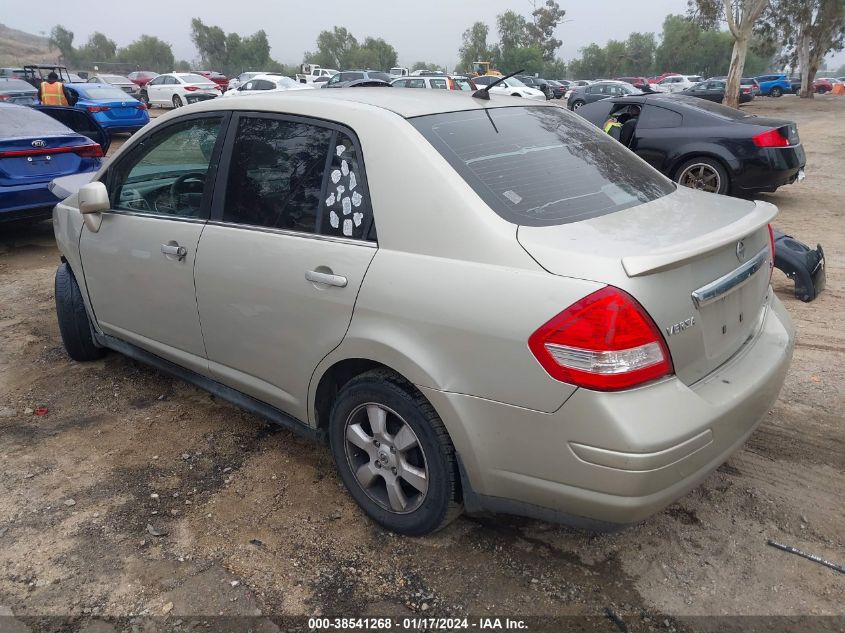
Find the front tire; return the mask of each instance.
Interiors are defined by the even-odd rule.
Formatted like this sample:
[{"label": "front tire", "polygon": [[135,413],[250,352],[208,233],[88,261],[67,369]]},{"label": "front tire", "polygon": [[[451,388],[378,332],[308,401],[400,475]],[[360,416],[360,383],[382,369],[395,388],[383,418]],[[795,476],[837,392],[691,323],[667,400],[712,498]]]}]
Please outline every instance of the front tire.
[{"label": "front tire", "polygon": [[701,191],[723,195],[728,194],[730,188],[729,175],[723,165],[717,160],[706,157],[696,157],[684,163],[676,170],[674,180],[680,185]]},{"label": "front tire", "polygon": [[173,106],[174,108],[178,108],[183,106],[184,105],[182,100],[180,96],[178,95],[174,95],[172,100]]},{"label": "front tire", "polygon": [[770,92],[770,96],[774,98],[778,98],[782,96],[783,92],[781,88],[776,86],[772,88]]},{"label": "front tire", "polygon": [[443,528],[460,515],[462,507],[459,501],[459,478],[454,449],[445,427],[429,402],[410,384],[389,370],[374,370],[354,378],[340,390],[331,411],[329,423],[329,437],[332,454],[342,481],[354,499],[373,520],[390,530],[407,535],[425,535]]},{"label": "front tire", "polygon": [[572,110],[574,111],[579,109],[586,104],[583,100],[576,100],[572,105]]},{"label": "front tire", "polygon": [[82,362],[100,359],[107,350],[96,345],[94,341],[91,325],[78,284],[68,264],[63,262],[57,270],[55,277],[55,300],[59,327],[64,346],[69,356],[74,360]]}]

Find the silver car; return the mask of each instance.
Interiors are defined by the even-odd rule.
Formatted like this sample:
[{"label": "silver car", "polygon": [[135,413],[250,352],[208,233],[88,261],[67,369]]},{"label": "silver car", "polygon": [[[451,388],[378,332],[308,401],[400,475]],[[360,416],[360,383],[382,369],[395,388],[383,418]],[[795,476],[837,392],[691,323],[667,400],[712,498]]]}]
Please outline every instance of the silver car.
[{"label": "silver car", "polygon": [[58,320],[67,351],[77,361],[96,359],[110,349],[159,367],[305,435],[328,441],[342,482],[367,514],[387,528],[407,534],[431,533],[465,510],[507,512],[596,527],[610,527],[642,520],[691,490],[742,445],[777,399],[794,349],[791,321],[770,287],[774,206],[681,189],[619,144],[564,108],[497,94],[486,100],[451,91],[363,89],[320,90],[213,100],[167,113],[128,141],[87,184],[55,181],[54,190],[76,191],[54,209],[55,234],[64,259],[55,277]]}]

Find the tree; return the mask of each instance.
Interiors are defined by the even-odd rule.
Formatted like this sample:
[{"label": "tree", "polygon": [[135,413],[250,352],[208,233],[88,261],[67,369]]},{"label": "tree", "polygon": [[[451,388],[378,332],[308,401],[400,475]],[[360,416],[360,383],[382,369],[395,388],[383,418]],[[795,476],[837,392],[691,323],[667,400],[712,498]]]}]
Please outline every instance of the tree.
[{"label": "tree", "polygon": [[74,33],[57,24],[51,31],[48,40],[49,47],[57,49],[60,53],[63,63],[70,65],[76,65],[76,52],[73,46]]},{"label": "tree", "polygon": [[497,16],[497,28],[499,36],[499,46],[502,51],[507,51],[511,49],[529,45],[528,25],[527,21],[522,15],[510,10]]},{"label": "tree", "polygon": [[554,59],[555,52],[562,45],[562,41],[555,38],[553,34],[566,13],[555,0],[546,0],[544,4],[539,7],[536,6],[536,0],[531,0],[534,8],[532,12],[532,21],[527,24],[527,33],[529,41],[542,49],[543,59],[550,61]]},{"label": "tree", "polygon": [[87,44],[80,49],[79,54],[88,64],[99,62],[109,62],[113,61],[116,53],[117,47],[116,43],[101,32],[94,32],[89,38]]},{"label": "tree", "polygon": [[597,44],[594,43],[580,49],[581,57],[570,62],[569,67],[569,73],[571,77],[577,79],[602,77],[607,75],[607,59],[605,49]]},{"label": "tree", "polygon": [[469,29],[465,30],[462,36],[462,44],[459,50],[460,62],[461,69],[468,71],[472,70],[474,61],[485,61],[491,58],[492,52],[487,43],[487,37],[490,29],[483,22],[476,22]]},{"label": "tree", "polygon": [[800,69],[801,89],[799,96],[803,98],[812,98],[814,94],[813,85],[817,71],[822,67],[824,58],[829,52],[842,50],[845,45],[845,0],[772,0],[770,10],[767,14],[765,32],[773,39],[783,43],[782,62]]},{"label": "tree", "polygon": [[645,33],[633,32],[629,36],[625,43],[625,47],[624,58],[621,71],[621,75],[628,76],[649,76],[653,73],[654,58],[656,47],[655,37],[653,33]]},{"label": "tree", "polygon": [[445,72],[446,69],[439,65],[434,63],[419,61],[414,63],[410,70],[412,71],[423,70],[440,71]]},{"label": "tree", "polygon": [[168,72],[175,68],[174,56],[170,44],[154,36],[143,34],[136,41],[117,51],[117,59],[122,62],[133,65],[139,69],[152,70],[159,72]]},{"label": "tree", "polygon": [[352,67],[352,60],[353,54],[358,45],[357,39],[345,28],[335,26],[332,31],[323,30],[317,37],[317,55],[320,65],[341,70]]},{"label": "tree", "polygon": [[397,65],[398,54],[394,47],[381,38],[377,38],[367,37],[362,44],[355,49],[352,54],[353,65],[356,67],[388,70]]},{"label": "tree", "polygon": [[[726,82],[724,104],[733,107],[738,107],[740,83],[746,59],[751,43],[753,30],[769,4],[769,0],[694,0],[702,19],[711,23],[717,23],[722,17],[727,24],[730,33],[733,38],[733,48]],[[836,2],[842,0],[830,0]]]},{"label": "tree", "polygon": [[193,18],[191,22],[191,39],[199,52],[202,65],[208,68],[217,70],[226,67],[228,63],[226,48],[226,35],[220,27],[205,25],[200,18]]},{"label": "tree", "polygon": [[260,30],[249,36],[242,36],[236,32],[226,34],[220,27],[204,24],[199,17],[191,20],[191,38],[199,52],[202,65],[209,70],[215,70],[230,74],[241,72],[248,69],[267,69],[273,62],[270,56],[270,46],[265,31]]}]

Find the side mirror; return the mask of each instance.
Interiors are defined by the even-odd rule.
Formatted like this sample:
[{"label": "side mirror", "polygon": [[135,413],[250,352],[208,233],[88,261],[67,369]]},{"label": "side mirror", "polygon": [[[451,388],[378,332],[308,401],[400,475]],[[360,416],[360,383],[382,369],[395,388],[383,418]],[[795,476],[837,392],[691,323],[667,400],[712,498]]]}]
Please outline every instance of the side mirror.
[{"label": "side mirror", "polygon": [[107,190],[104,184],[99,181],[94,181],[82,186],[78,192],[78,203],[79,209],[82,214],[96,213],[110,210],[110,202]]}]

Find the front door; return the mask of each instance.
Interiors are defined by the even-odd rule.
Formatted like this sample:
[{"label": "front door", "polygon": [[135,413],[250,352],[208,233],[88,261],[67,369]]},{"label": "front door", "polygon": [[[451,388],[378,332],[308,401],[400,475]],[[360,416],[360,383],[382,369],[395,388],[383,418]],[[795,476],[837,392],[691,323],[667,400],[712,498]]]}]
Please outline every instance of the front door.
[{"label": "front door", "polygon": [[112,209],[104,214],[98,230],[83,229],[80,246],[84,274],[96,320],[104,332],[195,370],[207,372],[207,364],[196,304],[193,271],[198,243],[208,216],[216,161],[214,157],[219,154],[224,116],[214,115],[182,118],[152,132],[109,169],[107,180]]},{"label": "front door", "polygon": [[319,362],[342,341],[350,322],[358,290],[376,250],[372,217],[360,149],[351,132],[328,123],[267,114],[241,114],[231,125],[224,152],[229,168],[224,191],[216,191],[212,218],[203,233],[195,273],[198,305],[211,373],[217,379],[277,407],[306,421],[308,383]]}]

